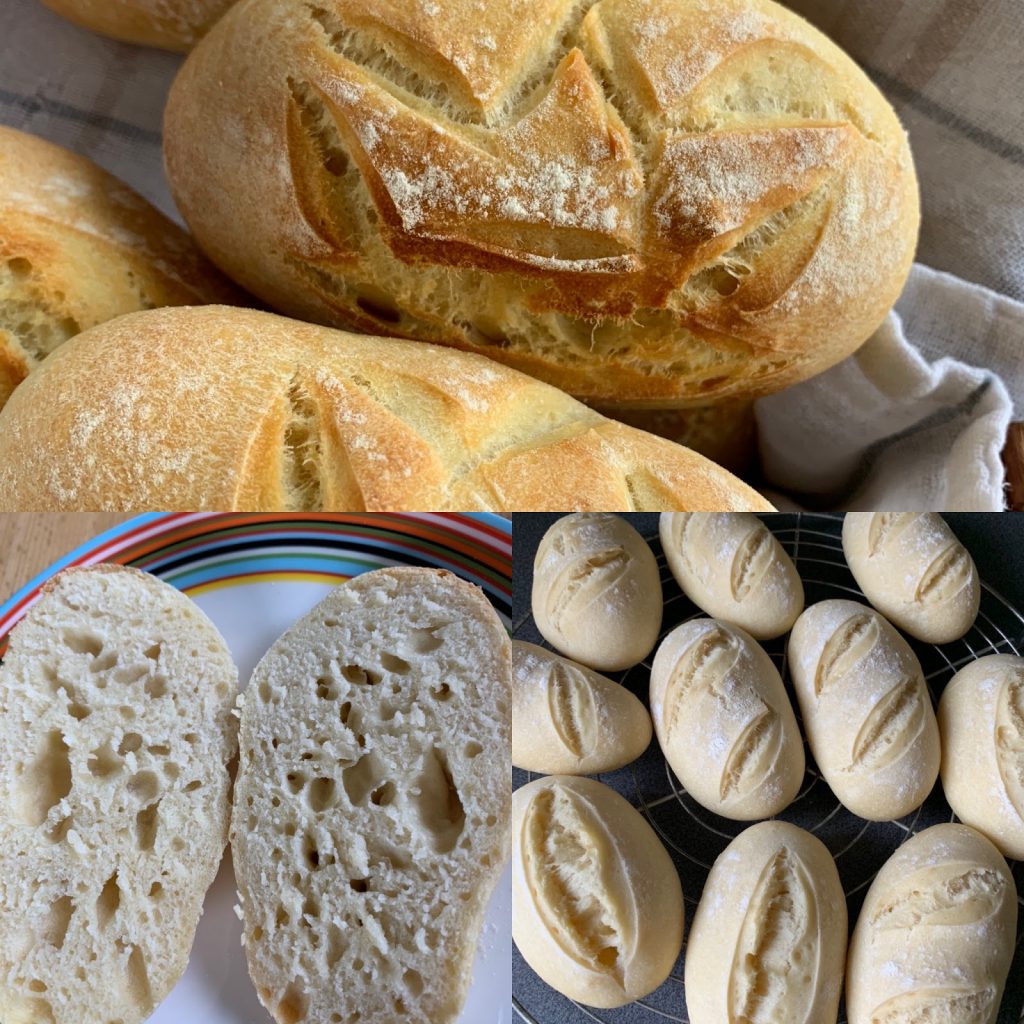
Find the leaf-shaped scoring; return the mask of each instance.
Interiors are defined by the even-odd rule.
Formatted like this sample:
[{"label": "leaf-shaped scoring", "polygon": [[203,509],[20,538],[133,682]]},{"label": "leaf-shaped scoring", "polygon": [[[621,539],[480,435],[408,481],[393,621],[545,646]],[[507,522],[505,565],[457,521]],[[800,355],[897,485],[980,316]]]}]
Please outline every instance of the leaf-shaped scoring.
[{"label": "leaf-shaped scoring", "polygon": [[972,560],[960,543],[955,541],[938,555],[926,569],[919,582],[915,596],[917,602],[926,606],[938,605],[951,599],[969,585],[972,575]]},{"label": "leaf-shaped scoring", "polygon": [[996,749],[999,772],[1009,800],[1020,817],[1024,818],[1024,667],[1008,671],[1000,693],[996,721]]},{"label": "leaf-shaped scoring", "polygon": [[762,872],[745,916],[730,973],[729,1002],[729,1020],[749,1024],[774,1024],[780,1020],[800,1024],[806,1021],[813,1002],[820,958],[817,899],[809,873],[798,855],[787,847],[778,851]]},{"label": "leaf-shaped scoring", "polygon": [[909,527],[919,518],[919,513],[896,513],[874,513],[869,526],[868,537],[868,557],[874,557],[883,552]]},{"label": "leaf-shaped scoring", "polygon": [[741,602],[756,590],[771,566],[774,556],[774,538],[764,525],[759,522],[743,539],[737,548],[731,565],[730,582],[731,594],[736,602]]},{"label": "leaf-shaped scoring", "polygon": [[629,569],[629,557],[623,548],[616,546],[572,560],[552,582],[549,588],[547,610],[550,621],[559,628],[563,619],[571,610],[574,615],[580,613],[576,601],[583,587],[589,585],[588,605],[606,590],[616,585]]},{"label": "leaf-shaped scoring", "polygon": [[762,709],[751,717],[729,754],[720,782],[720,797],[723,801],[735,796],[742,796],[764,780],[768,771],[777,759],[783,737],[778,714],[757,696],[757,701]]},{"label": "leaf-shaped scoring", "polygon": [[955,1021],[959,1024],[990,1024],[996,992],[992,986],[975,990],[948,988],[921,989],[902,993],[886,1001],[873,1010],[870,1017],[871,1024],[926,1024],[930,1022]]},{"label": "leaf-shaped scoring", "polygon": [[935,866],[930,866],[898,881],[879,902],[871,917],[871,925],[878,931],[942,925],[951,926],[974,924],[986,920],[999,910],[1006,895],[1006,880],[998,871],[966,863],[949,862]]},{"label": "leaf-shaped scoring", "polygon": [[615,889],[623,874],[619,858],[602,823],[576,795],[561,787],[542,788],[526,809],[521,835],[521,851],[527,885],[539,916],[550,936],[572,960],[589,970],[612,977],[622,986],[626,965],[636,943],[636,927],[630,913],[631,902]]},{"label": "leaf-shaped scoring", "polygon": [[701,693],[708,691],[718,691],[741,655],[740,641],[730,632],[717,624],[699,635],[681,655],[673,668],[666,688],[665,701],[666,735],[671,739],[679,723],[684,706]]},{"label": "leaf-shaped scoring", "polygon": [[590,682],[584,673],[562,661],[553,661],[548,678],[548,704],[552,724],[561,742],[574,757],[581,758],[593,750],[597,728],[597,712]]},{"label": "leaf-shaped scoring", "polygon": [[860,661],[869,655],[881,638],[877,617],[869,611],[855,613],[841,624],[826,642],[819,660],[815,677],[815,695],[819,696],[845,676]]},{"label": "leaf-shaped scoring", "polygon": [[875,770],[882,768],[894,762],[906,753],[924,728],[926,719],[925,701],[920,680],[913,676],[904,676],[871,710],[861,727],[854,742],[851,760],[848,771],[866,767]]}]

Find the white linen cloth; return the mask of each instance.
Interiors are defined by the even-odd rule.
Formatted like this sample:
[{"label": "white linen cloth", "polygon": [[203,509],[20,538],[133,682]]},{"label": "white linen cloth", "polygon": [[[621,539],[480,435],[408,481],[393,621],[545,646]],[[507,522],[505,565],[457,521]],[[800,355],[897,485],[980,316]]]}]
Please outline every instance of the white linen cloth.
[{"label": "white linen cloth", "polygon": [[[999,290],[1005,295],[917,266],[895,314],[857,355],[817,378],[757,403],[765,478],[777,503],[785,507],[989,510],[1004,508],[1004,475],[999,456],[1015,402],[1017,419],[1024,417],[1024,307],[1003,295],[1024,298],[1024,69],[1020,59],[1024,5],[1015,0],[789,0],[850,50],[893,100],[908,128],[922,180],[924,218],[920,259]],[[160,137],[163,102],[180,57],[101,39],[64,21],[33,0],[1,0],[0,5],[0,121],[47,138],[88,156],[126,181],[167,213],[175,213],[162,172]]]}]

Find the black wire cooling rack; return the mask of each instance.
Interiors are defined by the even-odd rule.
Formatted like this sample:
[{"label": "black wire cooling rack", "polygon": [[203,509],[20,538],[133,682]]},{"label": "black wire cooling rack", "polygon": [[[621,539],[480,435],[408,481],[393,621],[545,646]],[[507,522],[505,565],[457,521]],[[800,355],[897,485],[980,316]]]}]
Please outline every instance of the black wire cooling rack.
[{"label": "black wire cooling rack", "polygon": [[[752,823],[733,822],[705,810],[689,796],[668,767],[654,741],[642,757],[622,770],[597,776],[640,809],[669,850],[682,881],[686,905],[687,932],[713,861],[736,835]],[[869,884],[885,860],[912,835],[932,825],[955,819],[938,782],[923,806],[896,822],[867,822],[842,808],[822,779],[808,749],[808,767],[800,794],[780,817],[818,835],[835,859],[847,897],[851,930]],[[513,1002],[516,1013],[529,1024],[688,1024],[683,981],[684,949],[668,980],[658,990],[638,1002],[617,1010],[594,1010],[567,999],[542,983],[515,949],[513,957]],[[841,544],[841,517],[815,514],[778,514],[763,517],[794,561],[804,583],[807,605],[830,598],[849,597],[867,603],[846,566]],[[910,641],[920,660],[934,704],[954,672],[983,654],[1024,652],[1024,617],[990,585],[983,581],[980,611],[974,627],[962,640],[939,646]],[[1017,947],[997,1024],[1024,1024],[1024,862],[1010,862],[1019,894]],[[657,555],[665,601],[662,636],[682,622],[703,614],[684,596],[670,574],[657,534],[657,518],[639,516],[637,524]],[[513,637],[545,645],[530,615],[528,589],[521,586],[513,616]],[[646,703],[652,654],[644,663],[614,676]],[[764,645],[782,674],[799,719],[799,710],[786,670],[785,637]],[[517,769],[513,773],[514,789],[537,776]],[[845,1007],[840,1007],[839,1024],[846,1024]],[[523,557],[517,532],[517,562]],[[539,541],[539,530],[529,541]]]}]

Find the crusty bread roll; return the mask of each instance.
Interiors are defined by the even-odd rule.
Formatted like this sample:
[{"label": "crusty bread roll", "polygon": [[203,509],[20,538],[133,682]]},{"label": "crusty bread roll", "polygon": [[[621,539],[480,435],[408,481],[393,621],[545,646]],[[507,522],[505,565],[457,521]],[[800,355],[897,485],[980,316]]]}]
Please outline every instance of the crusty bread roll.
[{"label": "crusty bread roll", "polygon": [[228,510],[261,511],[662,509],[667,508],[771,508],[756,492],[704,458],[669,442],[604,419],[556,390],[481,357],[411,343],[349,335],[248,310],[206,307],[160,310],[127,316],[89,331],[57,352],[23,385],[0,414],[0,510]]},{"label": "crusty bread roll", "polygon": [[510,851],[509,739],[510,655],[507,633],[482,591],[444,571],[406,567],[367,572],[336,589],[277,641],[256,667],[243,701],[231,839],[243,915],[246,957],[260,1000],[280,1024],[328,1024],[361,1020],[369,1024],[455,1024],[465,999],[487,903]]},{"label": "crusty bread roll", "polygon": [[544,535],[535,555],[531,601],[534,620],[543,637],[560,652],[583,664],[602,671],[618,671],[637,664],[651,652],[659,634],[663,608],[660,578],[653,552],[637,531],[622,517],[609,513],[578,513],[558,519]]},{"label": "crusty bread roll", "polygon": [[941,774],[945,796],[958,817],[984,834],[1005,856],[1024,861],[1024,658],[1007,655],[991,655],[979,659],[957,672],[947,685],[940,700],[938,718],[942,745]]},{"label": "crusty bread roll", "polygon": [[918,659],[902,636],[877,612],[857,602],[833,599],[813,605],[802,614],[794,626],[788,644],[788,663],[810,749],[825,779],[840,802],[853,813],[869,820],[898,819],[920,805],[933,787],[939,771],[940,746],[937,722]]},{"label": "crusty bread roll", "polygon": [[842,534],[844,554],[855,579],[872,605],[896,625],[915,638],[932,643],[946,643],[960,638],[971,628],[977,616],[980,602],[980,582],[973,559],[938,513],[882,513],[852,512],[845,515]]},{"label": "crusty bread roll", "polygon": [[49,8],[83,27],[118,40],[175,51],[188,51],[235,0],[42,0]]},{"label": "crusty bread roll", "polygon": [[907,840],[885,863],[869,889],[851,939],[846,982],[846,1008],[850,1024],[994,1024],[1014,952],[1016,937],[1017,895],[1013,879],[1002,856],[983,836],[967,826],[948,823],[931,827]]},{"label": "crusty bread roll", "polygon": [[530,782],[513,793],[513,939],[524,958],[546,983],[570,998],[594,1007],[614,1008],[644,997],[666,981],[682,945],[684,910],[681,884],[670,856],[645,818],[614,790],[592,779],[553,775]]},{"label": "crusty bread roll", "polygon": [[240,301],[241,295],[202,257],[188,235],[129,188],[85,158],[33,136],[0,125],[0,408],[14,389],[50,352],[79,332],[124,313],[160,306]]},{"label": "crusty bread roll", "polygon": [[776,638],[791,628],[804,606],[803,586],[792,560],[762,521],[752,514],[724,513],[662,513],[659,524],[660,538],[669,568],[686,596],[710,616],[735,623],[758,640]]},{"label": "crusty bread roll", "polygon": [[737,836],[713,864],[689,933],[685,961],[686,1005],[690,1024],[836,1024],[847,943],[847,911],[845,897],[835,863],[820,839],[787,822],[773,821],[754,825]]},{"label": "crusty bread roll", "polygon": [[798,794],[804,775],[805,761],[799,728],[783,682],[772,660],[752,638],[738,627],[711,619],[694,619],[675,628],[660,644],[651,670],[650,703],[656,734],[667,761],[688,792],[706,809],[739,821],[766,818],[781,812]]},{"label": "crusty bread roll", "polygon": [[6,1024],[137,1024],[150,1016],[185,971],[207,888],[214,879],[227,838],[231,779],[227,767],[236,750],[235,707],[237,672],[223,638],[197,606],[173,587],[135,570],[107,565],[63,572],[46,584],[38,601],[14,630],[0,676],[0,1018]]},{"label": "crusty bread roll", "polygon": [[876,328],[899,293],[912,261],[918,222],[917,188],[907,140],[890,105],[847,56],[801,18],[767,0],[524,0],[520,2],[343,0],[312,6],[283,0],[242,0],[193,51],[172,89],[164,131],[167,166],[177,203],[208,254],[241,283],[282,312],[327,324],[448,344],[492,356],[587,400],[639,407],[674,406],[764,394],[813,375],[855,350]]},{"label": "crusty bread roll", "polygon": [[618,769],[634,761],[647,749],[652,735],[651,719],[645,707],[631,692],[610,679],[537,645],[513,640],[512,765],[526,770],[548,774],[593,774]]}]

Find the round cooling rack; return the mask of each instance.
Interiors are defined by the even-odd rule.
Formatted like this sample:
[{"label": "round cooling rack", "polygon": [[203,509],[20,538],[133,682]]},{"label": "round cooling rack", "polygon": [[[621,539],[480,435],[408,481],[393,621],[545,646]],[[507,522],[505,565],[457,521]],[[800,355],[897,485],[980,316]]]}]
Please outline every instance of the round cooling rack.
[{"label": "round cooling rack", "polygon": [[[642,757],[626,768],[597,776],[641,810],[670,852],[681,879],[685,896],[687,933],[711,866],[730,841],[752,823],[721,818],[694,802],[668,767],[655,740]],[[882,864],[910,836],[937,823],[957,820],[944,798],[939,781],[923,806],[896,822],[867,822],[841,807],[818,772],[805,742],[808,769],[799,796],[779,817],[806,829],[822,840],[835,859],[847,898],[851,931],[869,885]],[[574,1003],[546,986],[513,948],[513,1007],[527,1024],[690,1024],[685,1005],[683,975],[684,949],[668,980],[658,990],[638,1002],[617,1010],[596,1010]],[[841,542],[842,517],[816,514],[774,514],[761,516],[794,560],[804,585],[807,605],[831,598],[850,598],[867,603],[845,563]],[[954,672],[978,657],[993,653],[1024,653],[1024,617],[987,582],[983,581],[980,611],[974,627],[963,639],[940,647],[909,640],[921,662],[934,704]],[[662,636],[684,621],[704,615],[682,593],[668,569],[657,533],[657,516],[638,516],[634,522],[657,555],[665,602]],[[1010,976],[997,1024],[1024,1024],[1024,862],[1010,861],[1019,896],[1017,945]],[[513,637],[548,646],[538,632],[529,610],[529,567],[544,524],[537,523],[528,540],[516,530],[516,609]],[[614,676],[646,703],[652,654],[644,663]],[[784,677],[798,719],[799,709],[786,670],[785,645],[788,635],[763,645]],[[513,770],[514,789],[538,776]],[[846,1023],[845,1007],[840,1007],[839,1023]],[[991,529],[1000,530],[994,514]]]}]

